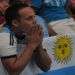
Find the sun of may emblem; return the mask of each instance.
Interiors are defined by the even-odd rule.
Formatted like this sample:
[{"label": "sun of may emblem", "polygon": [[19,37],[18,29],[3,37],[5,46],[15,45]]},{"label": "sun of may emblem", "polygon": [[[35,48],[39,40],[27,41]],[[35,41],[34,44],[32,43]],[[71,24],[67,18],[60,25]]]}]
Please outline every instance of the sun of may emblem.
[{"label": "sun of may emblem", "polygon": [[53,49],[55,60],[59,63],[63,63],[64,64],[68,63],[71,59],[72,55],[72,40],[69,35],[60,35],[56,37],[56,41],[54,43]]}]

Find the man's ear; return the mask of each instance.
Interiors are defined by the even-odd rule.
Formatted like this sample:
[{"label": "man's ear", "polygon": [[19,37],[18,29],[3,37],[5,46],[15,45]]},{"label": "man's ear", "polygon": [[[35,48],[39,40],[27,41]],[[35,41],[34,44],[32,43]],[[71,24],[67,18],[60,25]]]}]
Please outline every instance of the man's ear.
[{"label": "man's ear", "polygon": [[13,20],[12,23],[13,26],[18,27],[18,21],[17,20]]}]

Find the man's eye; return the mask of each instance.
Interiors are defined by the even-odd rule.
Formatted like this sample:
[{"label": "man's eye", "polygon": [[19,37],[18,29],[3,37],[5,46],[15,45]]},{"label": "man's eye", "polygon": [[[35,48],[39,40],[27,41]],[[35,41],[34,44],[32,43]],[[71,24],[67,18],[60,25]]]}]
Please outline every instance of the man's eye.
[{"label": "man's eye", "polygon": [[30,20],[35,18],[35,16],[31,16],[23,18],[26,20]]}]

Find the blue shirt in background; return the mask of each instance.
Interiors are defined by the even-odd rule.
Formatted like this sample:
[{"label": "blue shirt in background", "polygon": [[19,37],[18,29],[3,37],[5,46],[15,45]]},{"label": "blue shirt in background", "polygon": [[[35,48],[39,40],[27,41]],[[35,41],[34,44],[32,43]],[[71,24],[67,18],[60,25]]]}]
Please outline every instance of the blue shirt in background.
[{"label": "blue shirt in background", "polygon": [[[65,5],[67,0],[32,0],[32,4],[36,7],[39,13],[38,15],[42,16],[47,22],[54,21],[66,18],[70,17],[69,16],[66,11],[64,7]],[[40,10],[41,11],[38,10],[39,8]],[[42,5],[43,5],[43,6],[42,7]],[[42,11],[42,9],[43,9],[43,10]]]}]

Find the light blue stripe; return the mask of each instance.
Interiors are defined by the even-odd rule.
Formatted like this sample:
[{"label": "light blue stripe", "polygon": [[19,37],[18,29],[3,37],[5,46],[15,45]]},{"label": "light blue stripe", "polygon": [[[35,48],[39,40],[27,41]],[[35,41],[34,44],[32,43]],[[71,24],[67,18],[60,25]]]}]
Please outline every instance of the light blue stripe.
[{"label": "light blue stripe", "polygon": [[61,69],[48,72],[46,72],[42,74],[37,74],[40,75],[75,75],[75,66],[71,67]]}]

